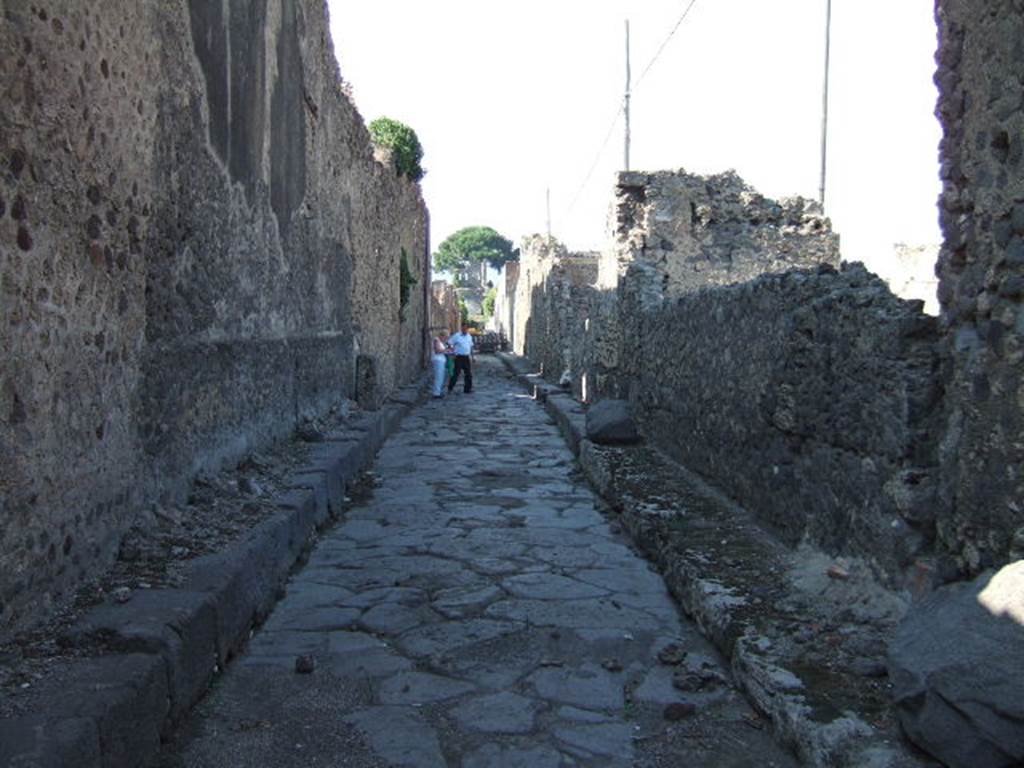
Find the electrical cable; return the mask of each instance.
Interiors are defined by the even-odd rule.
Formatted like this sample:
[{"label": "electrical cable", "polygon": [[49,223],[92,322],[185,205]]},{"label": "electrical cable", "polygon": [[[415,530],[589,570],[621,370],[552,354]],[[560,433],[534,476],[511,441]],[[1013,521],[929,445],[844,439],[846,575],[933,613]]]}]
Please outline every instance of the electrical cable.
[{"label": "electrical cable", "polygon": [[[570,216],[586,187],[604,152],[624,111],[624,104],[620,104],[604,139],[592,163],[559,224],[564,223]],[[634,92],[652,68],[685,20],[695,4],[697,0],[690,0],[686,8],[641,74],[634,84],[630,88],[630,93]]]},{"label": "electrical cable", "polygon": [[563,223],[568,219],[580,198],[599,162],[614,132],[620,117],[623,113],[623,106],[620,105],[615,114],[604,139],[595,157],[560,222]]},{"label": "electrical cable", "polygon": [[657,51],[654,56],[645,68],[633,86],[631,87],[634,91],[644,79],[680,27],[695,4],[697,0],[690,0],[690,1],[683,13]]}]

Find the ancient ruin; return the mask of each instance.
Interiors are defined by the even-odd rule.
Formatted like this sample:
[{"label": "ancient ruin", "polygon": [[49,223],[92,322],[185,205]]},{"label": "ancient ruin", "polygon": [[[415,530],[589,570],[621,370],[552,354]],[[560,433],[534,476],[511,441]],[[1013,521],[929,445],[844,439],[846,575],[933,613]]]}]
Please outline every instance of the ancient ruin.
[{"label": "ancient ruin", "polygon": [[[418,397],[430,332],[459,323],[458,292],[430,278],[428,214],[419,189],[376,152],[339,76],[322,1],[294,0],[63,3],[8,0],[0,6],[0,356],[0,643],[44,621],[114,563],[133,560],[147,528],[164,519],[202,531],[202,515],[240,513],[239,538],[194,558],[183,545],[178,580],[101,593],[42,644],[65,652],[48,672],[2,682],[20,695],[0,702],[0,766],[30,755],[53,764],[132,765],[147,763],[222,674],[209,711],[226,724],[180,746],[182,755],[246,761],[257,731],[294,745],[294,729],[329,712],[319,748],[403,764],[624,765],[717,755],[768,755],[777,765],[908,766],[932,764],[899,734],[945,765],[1002,768],[1024,761],[1024,439],[1024,41],[1024,1],[937,0],[942,248],[937,261],[939,315],[897,294],[860,264],[842,263],[839,238],[815,202],[766,199],[732,172],[704,178],[681,170],[619,173],[603,251],[577,253],[551,237],[530,236],[497,285],[494,322],[520,358],[505,360],[553,417],[554,425],[489,360],[461,419]],[[273,445],[299,445],[272,492],[258,487]],[[236,714],[280,699],[284,735],[263,711],[256,720]],[[361,473],[407,415],[373,475]]]},{"label": "ancient ruin", "polygon": [[[39,616],[113,559],[121,536],[143,509],[180,501],[196,473],[229,463],[350,397],[371,408],[421,369],[429,276],[426,211],[418,187],[376,162],[363,121],[343,92],[321,3],[118,2],[99,5],[6,2],[0,27],[0,74],[6,101],[0,116],[2,318],[0,408],[0,634]],[[417,280],[405,308],[400,307],[399,284],[402,253]]]}]

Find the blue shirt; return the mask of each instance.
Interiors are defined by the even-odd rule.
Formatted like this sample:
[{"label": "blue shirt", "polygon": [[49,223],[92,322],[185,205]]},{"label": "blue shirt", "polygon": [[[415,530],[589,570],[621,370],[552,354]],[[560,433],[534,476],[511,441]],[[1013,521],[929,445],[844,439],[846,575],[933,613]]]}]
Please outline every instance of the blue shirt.
[{"label": "blue shirt", "polygon": [[448,342],[453,348],[456,355],[468,356],[472,353],[473,345],[473,339],[471,335],[467,333],[458,332],[450,336]]}]

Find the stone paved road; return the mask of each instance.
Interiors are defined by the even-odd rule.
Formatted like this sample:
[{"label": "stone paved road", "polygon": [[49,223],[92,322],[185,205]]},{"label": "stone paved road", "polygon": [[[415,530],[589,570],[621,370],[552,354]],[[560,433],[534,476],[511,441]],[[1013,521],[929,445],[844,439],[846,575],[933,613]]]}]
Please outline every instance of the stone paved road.
[{"label": "stone paved road", "polygon": [[[790,766],[796,763],[776,746],[742,698],[731,689],[723,662],[692,626],[681,619],[660,579],[596,510],[596,498],[574,473],[571,454],[543,410],[507,378],[498,362],[484,357],[478,365],[476,392],[426,403],[410,415],[378,456],[373,493],[322,538],[305,567],[293,577],[282,602],[163,756],[163,766],[368,766],[538,768],[576,766]],[[295,674],[296,656],[310,654],[318,662],[313,674]],[[679,708],[682,720],[665,720],[665,705],[684,702],[695,706]],[[700,690],[685,692],[672,685],[674,677]]]}]

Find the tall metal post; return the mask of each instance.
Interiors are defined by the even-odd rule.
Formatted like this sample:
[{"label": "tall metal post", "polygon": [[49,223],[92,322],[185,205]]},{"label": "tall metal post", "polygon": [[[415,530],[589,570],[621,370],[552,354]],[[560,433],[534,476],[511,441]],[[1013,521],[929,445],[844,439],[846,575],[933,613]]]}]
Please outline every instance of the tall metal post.
[{"label": "tall metal post", "polygon": [[551,214],[550,191],[550,186],[546,190],[546,228],[548,241],[550,241],[552,236],[551,233]]},{"label": "tall metal post", "polygon": [[831,10],[831,0],[826,0],[825,52],[822,106],[820,179],[819,192],[819,203],[824,211],[826,181],[827,143],[829,70]]},{"label": "tall metal post", "polygon": [[630,147],[631,137],[630,114],[631,82],[629,20],[625,20],[626,44],[626,84],[624,100],[624,114],[625,122],[624,145],[624,170],[630,170]]}]

